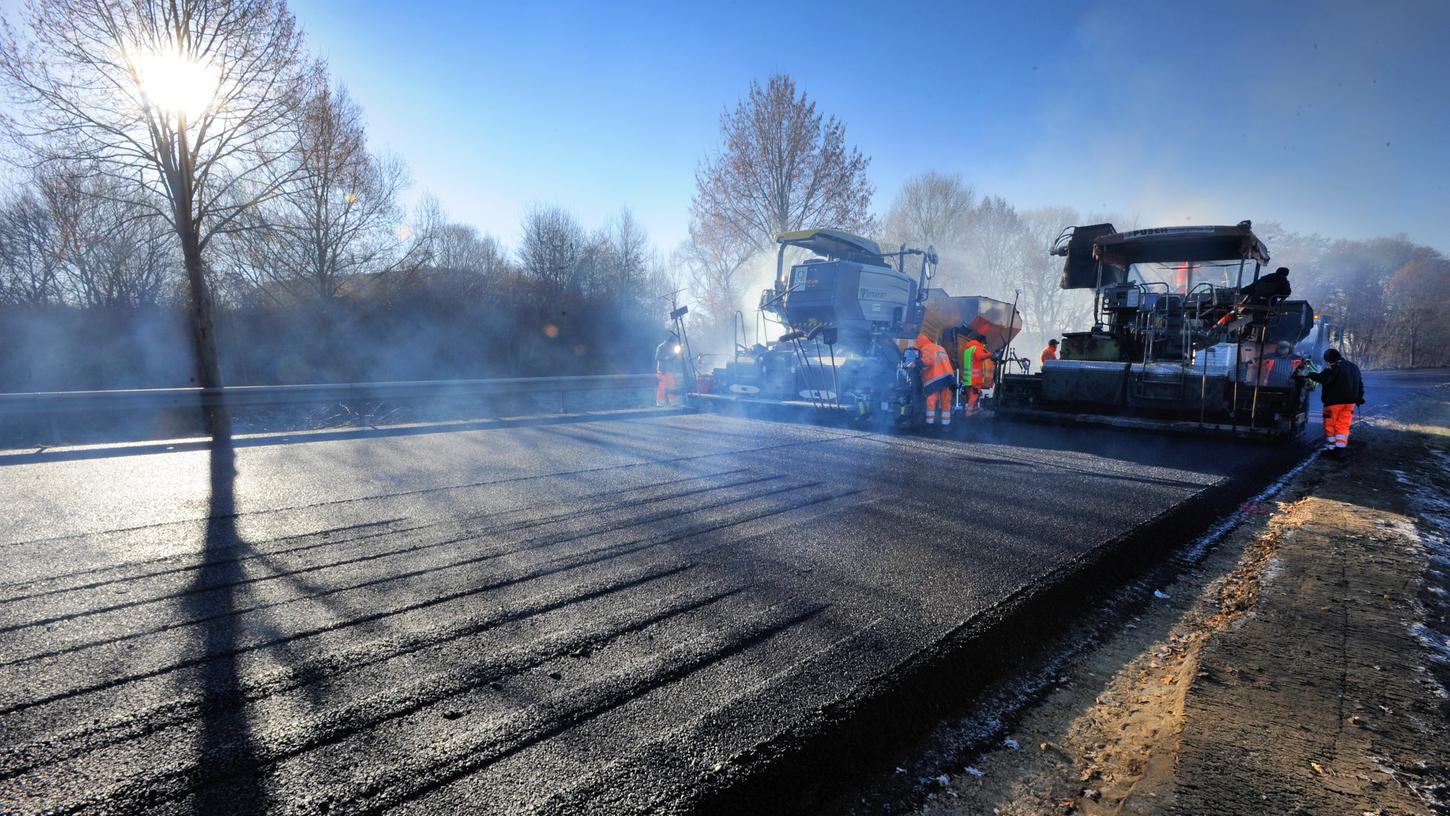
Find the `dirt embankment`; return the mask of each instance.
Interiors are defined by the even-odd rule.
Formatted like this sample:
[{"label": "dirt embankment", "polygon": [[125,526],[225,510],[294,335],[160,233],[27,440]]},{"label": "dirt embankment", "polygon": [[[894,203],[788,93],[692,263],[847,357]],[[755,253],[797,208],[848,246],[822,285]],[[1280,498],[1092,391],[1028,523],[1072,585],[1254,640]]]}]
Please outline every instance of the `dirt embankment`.
[{"label": "dirt embankment", "polygon": [[943,777],[923,810],[931,814],[1154,813],[1211,814],[1450,814],[1450,568],[1450,392],[1442,388],[1405,403],[1394,416],[1359,423],[1350,462],[1317,461],[1292,480],[1271,505],[1245,507],[1244,520],[1200,565],[1157,593],[1148,609],[1084,654],[1045,697],[1022,714],[1001,747],[978,757],[970,768]]}]

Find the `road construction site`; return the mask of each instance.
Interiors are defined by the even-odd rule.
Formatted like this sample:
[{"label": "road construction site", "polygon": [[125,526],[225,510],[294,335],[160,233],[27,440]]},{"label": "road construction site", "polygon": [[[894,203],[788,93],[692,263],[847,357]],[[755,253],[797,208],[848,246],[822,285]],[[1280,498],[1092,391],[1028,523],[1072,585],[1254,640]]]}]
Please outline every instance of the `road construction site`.
[{"label": "road construction site", "polygon": [[1077,609],[1077,599],[1183,540],[1304,455],[1304,445],[1257,445],[1044,426],[983,425],[960,440],[894,435],[673,411],[481,424],[474,430],[345,433],[239,438],[231,450],[184,442],[15,452],[0,457],[0,491],[8,498],[0,535],[9,568],[0,593],[0,713],[6,733],[0,792],[6,811],[74,813],[415,812],[786,812],[812,809],[826,786],[952,704],[988,675],[1008,668],[1023,639]]}]

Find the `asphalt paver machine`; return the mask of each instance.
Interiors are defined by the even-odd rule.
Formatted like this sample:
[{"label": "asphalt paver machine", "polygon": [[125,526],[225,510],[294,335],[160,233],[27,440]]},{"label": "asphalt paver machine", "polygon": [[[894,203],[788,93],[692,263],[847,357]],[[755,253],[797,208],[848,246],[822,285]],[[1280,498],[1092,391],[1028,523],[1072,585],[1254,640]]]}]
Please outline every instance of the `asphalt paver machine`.
[{"label": "asphalt paver machine", "polygon": [[[952,296],[930,285],[938,259],[933,249],[902,248],[885,252],[874,241],[836,229],[812,229],[779,234],[775,284],[762,292],[757,314],[757,343],[747,343],[744,317],[738,317],[734,357],[699,380],[702,387],[690,395],[694,404],[714,408],[736,407],[759,411],[775,408],[805,409],[860,419],[914,426],[923,417],[919,381],[913,379],[906,349],[921,331],[939,343],[970,332],[984,335],[993,353],[1005,347],[1023,327],[1014,305],[983,296]],[[786,254],[801,250],[809,256],[786,268]],[[762,334],[775,339],[760,342]]]},{"label": "asphalt paver machine", "polygon": [[1286,276],[1266,272],[1270,252],[1246,220],[1234,226],[1183,226],[1117,232],[1110,223],[1067,228],[1051,250],[1064,258],[1062,289],[1093,289],[1095,321],[1089,330],[1063,334],[1059,360],[1048,360],[1037,373],[1004,373],[993,401],[996,417],[1067,419],[1122,426],[1225,433],[1243,437],[1289,438],[1307,423],[1307,388],[1292,373],[1307,360],[1289,350],[1309,336],[1316,320],[1309,302],[1290,299]]}]

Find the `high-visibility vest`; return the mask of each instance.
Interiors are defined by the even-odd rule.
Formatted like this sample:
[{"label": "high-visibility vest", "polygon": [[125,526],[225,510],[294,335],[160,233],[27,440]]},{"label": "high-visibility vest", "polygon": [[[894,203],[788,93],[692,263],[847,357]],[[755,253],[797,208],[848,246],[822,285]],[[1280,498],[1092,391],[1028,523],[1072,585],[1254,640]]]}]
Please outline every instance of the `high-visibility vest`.
[{"label": "high-visibility vest", "polygon": [[967,343],[963,350],[962,364],[961,368],[964,373],[964,381],[968,374],[971,378],[964,383],[978,388],[984,387],[985,375],[984,364],[989,355],[985,346],[979,341],[973,339]]},{"label": "high-visibility vest", "polygon": [[1057,360],[1057,350],[1051,346],[1047,346],[1041,354],[1040,361],[1043,365],[1049,360]]}]

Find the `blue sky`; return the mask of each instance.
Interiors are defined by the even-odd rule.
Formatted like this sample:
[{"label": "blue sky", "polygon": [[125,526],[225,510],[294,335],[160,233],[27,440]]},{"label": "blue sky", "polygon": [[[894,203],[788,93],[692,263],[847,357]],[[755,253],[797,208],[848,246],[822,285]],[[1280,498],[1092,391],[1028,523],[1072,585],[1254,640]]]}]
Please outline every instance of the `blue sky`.
[{"label": "blue sky", "polygon": [[514,244],[522,212],[535,203],[562,204],[591,228],[628,205],[666,251],[685,238],[695,167],[719,144],[719,118],[753,80],[788,71],[823,109],[845,122],[848,138],[869,156],[881,212],[907,176],[928,169],[960,173],[982,193],[1001,194],[1022,208],[1060,204],[1137,216],[1144,224],[1279,221],[1294,230],[1355,238],[1401,232],[1450,252],[1450,2],[1102,3],[509,3],[294,0],[292,5],[311,42],[366,110],[374,144],[407,160],[417,190],[436,194],[450,215]]}]

